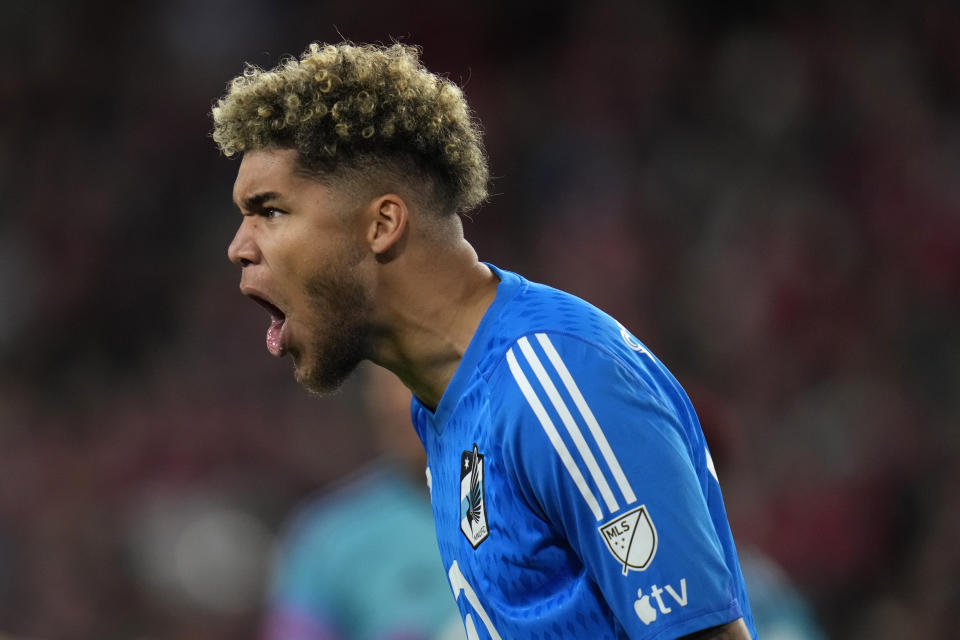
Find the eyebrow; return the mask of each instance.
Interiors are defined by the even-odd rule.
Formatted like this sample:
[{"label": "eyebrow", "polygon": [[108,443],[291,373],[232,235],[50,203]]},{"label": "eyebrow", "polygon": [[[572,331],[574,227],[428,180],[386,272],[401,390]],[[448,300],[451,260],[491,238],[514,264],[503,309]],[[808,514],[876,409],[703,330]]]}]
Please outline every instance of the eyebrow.
[{"label": "eyebrow", "polygon": [[280,195],[276,192],[268,191],[254,194],[243,199],[240,204],[241,208],[245,210],[256,210],[261,208],[268,201],[279,199]]}]

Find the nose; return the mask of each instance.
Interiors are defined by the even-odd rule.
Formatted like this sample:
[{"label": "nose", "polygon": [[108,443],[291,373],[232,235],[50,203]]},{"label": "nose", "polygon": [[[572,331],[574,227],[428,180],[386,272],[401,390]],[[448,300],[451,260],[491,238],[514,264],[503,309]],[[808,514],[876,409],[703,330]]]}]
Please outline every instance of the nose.
[{"label": "nose", "polygon": [[230,261],[239,266],[245,267],[260,260],[260,254],[247,223],[246,217],[239,227],[233,239],[228,247],[228,257]]}]

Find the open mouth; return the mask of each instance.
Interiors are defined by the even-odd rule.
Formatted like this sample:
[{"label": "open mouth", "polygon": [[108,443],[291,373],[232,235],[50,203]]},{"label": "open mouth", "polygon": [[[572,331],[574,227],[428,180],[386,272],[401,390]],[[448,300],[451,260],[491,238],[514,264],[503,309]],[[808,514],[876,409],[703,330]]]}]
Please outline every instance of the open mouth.
[{"label": "open mouth", "polygon": [[284,330],[286,317],[283,311],[267,300],[254,294],[248,294],[249,297],[267,310],[270,316],[271,321],[266,334],[266,345],[269,352],[273,355],[279,357],[284,355],[286,351],[285,339],[286,335]]}]

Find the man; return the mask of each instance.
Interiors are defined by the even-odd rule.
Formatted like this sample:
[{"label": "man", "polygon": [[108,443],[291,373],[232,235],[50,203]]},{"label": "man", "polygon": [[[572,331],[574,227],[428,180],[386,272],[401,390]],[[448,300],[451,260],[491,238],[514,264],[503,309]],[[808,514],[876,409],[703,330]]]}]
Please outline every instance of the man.
[{"label": "man", "polygon": [[227,253],[242,268],[241,291],[264,306],[271,316],[266,345],[274,356],[292,355],[297,381],[317,393],[335,389],[364,358],[394,372],[414,394],[411,416],[428,455],[427,472],[440,551],[469,638],[756,638],[740,568],[710,456],[690,401],[671,374],[629,331],[603,312],[574,297],[481,262],[463,236],[459,215],[486,198],[487,166],[478,130],[459,88],[423,68],[413,47],[310,45],[309,50],[267,72],[249,66],[213,109],[214,139],[226,155],[243,154],[233,193],[243,219]]}]

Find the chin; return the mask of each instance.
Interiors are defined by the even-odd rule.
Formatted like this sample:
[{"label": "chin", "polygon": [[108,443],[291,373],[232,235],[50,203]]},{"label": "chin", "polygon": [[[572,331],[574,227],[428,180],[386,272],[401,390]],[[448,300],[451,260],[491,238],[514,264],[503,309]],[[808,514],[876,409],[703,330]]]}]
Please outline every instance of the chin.
[{"label": "chin", "polygon": [[339,363],[339,366],[324,366],[315,362],[313,367],[303,367],[295,364],[295,378],[298,383],[313,395],[324,396],[337,392],[357,367],[360,361]]}]

